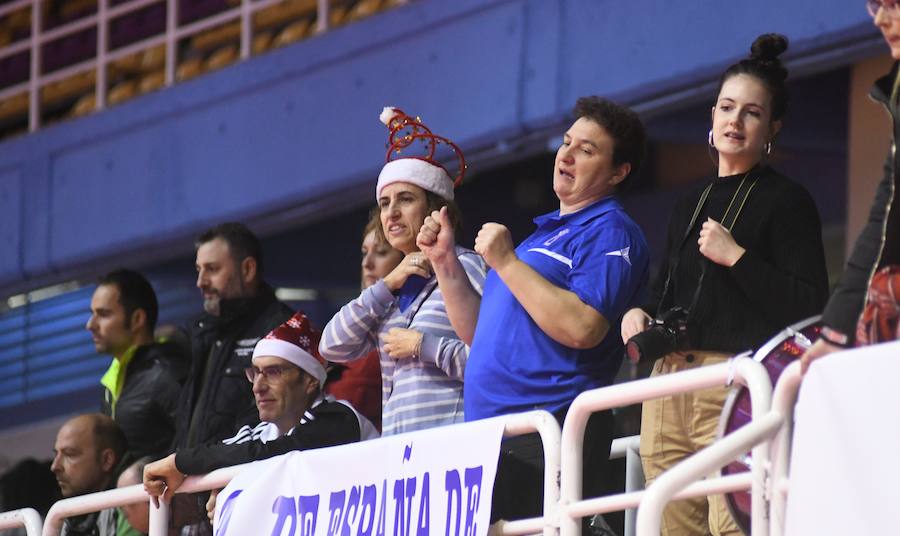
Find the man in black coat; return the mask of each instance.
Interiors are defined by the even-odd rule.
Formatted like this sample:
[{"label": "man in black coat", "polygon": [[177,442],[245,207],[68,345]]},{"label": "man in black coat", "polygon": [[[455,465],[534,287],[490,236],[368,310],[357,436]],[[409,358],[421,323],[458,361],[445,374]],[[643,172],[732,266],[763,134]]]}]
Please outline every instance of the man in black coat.
[{"label": "man in black coat", "polygon": [[155,342],[152,336],[158,314],[157,298],[151,284],[140,274],[132,270],[120,269],[109,273],[101,278],[91,300],[91,314],[85,327],[91,334],[97,352],[112,354],[113,360],[100,382],[104,387],[104,397],[101,407],[102,413],[113,418],[125,434],[130,451],[137,456],[166,454],[174,436],[176,405],[187,368],[187,359],[175,344]]},{"label": "man in black coat", "polygon": [[220,441],[231,436],[236,428],[246,424],[254,425],[259,422],[251,386],[243,373],[251,364],[252,352],[258,340],[292,316],[292,309],[276,299],[274,292],[263,280],[263,258],[260,244],[256,236],[241,223],[224,223],[203,233],[196,242],[197,286],[201,291],[205,313],[191,328],[192,361],[191,369],[179,401],[174,448],[190,447]]},{"label": "man in black coat", "polygon": [[253,352],[252,365],[246,371],[246,377],[253,389],[262,423],[254,427],[245,426],[232,438],[223,443],[181,448],[173,455],[144,466],[144,488],[155,497],[163,495],[168,502],[188,474],[202,474],[220,468],[268,458],[289,452],[334,446],[366,439],[377,435],[373,426],[347,403],[335,401],[322,396],[326,375],[325,362],[318,353],[319,335],[302,312],[297,314],[259,341]]}]

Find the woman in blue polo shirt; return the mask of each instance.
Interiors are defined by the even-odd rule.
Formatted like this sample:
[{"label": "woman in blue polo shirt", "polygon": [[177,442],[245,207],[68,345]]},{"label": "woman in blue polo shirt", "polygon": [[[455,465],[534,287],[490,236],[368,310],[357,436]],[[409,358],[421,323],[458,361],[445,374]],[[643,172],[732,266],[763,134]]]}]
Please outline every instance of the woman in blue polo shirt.
[{"label": "woman in blue polo shirt", "polygon": [[[419,247],[430,259],[442,291],[451,323],[464,341],[472,342],[465,377],[465,417],[472,420],[536,409],[551,411],[561,422],[570,404],[580,392],[611,384],[624,356],[618,326],[624,312],[641,302],[648,277],[648,248],[641,230],[624,211],[614,194],[639,167],[644,153],[645,133],[637,114],[604,98],[579,98],[574,111],[577,118],[564,135],[554,163],[553,188],[559,200],[559,210],[534,219],[538,229],[514,249],[507,227],[496,223],[484,224],[474,246],[492,269],[485,281],[483,300],[468,284],[452,254],[453,232],[444,212],[431,214],[419,234]],[[492,520],[531,517],[541,512],[543,456],[539,437],[531,435],[504,440],[495,486]],[[584,437],[585,496],[597,496],[598,475],[608,457],[612,434],[612,413],[603,411],[590,418]]]}]

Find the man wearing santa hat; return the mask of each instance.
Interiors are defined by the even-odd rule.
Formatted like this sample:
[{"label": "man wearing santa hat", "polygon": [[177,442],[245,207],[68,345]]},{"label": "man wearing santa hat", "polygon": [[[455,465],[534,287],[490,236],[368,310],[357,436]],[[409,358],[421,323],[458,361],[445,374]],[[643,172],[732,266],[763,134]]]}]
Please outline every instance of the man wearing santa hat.
[{"label": "man wearing santa hat", "polygon": [[257,343],[253,353],[252,366],[245,371],[252,385],[261,423],[255,427],[245,426],[233,437],[221,443],[181,449],[167,457],[145,467],[143,480],[148,493],[154,496],[164,495],[168,501],[188,474],[203,474],[219,468],[264,459],[292,451],[319,448],[353,442],[377,436],[372,424],[346,403],[325,398],[321,392],[326,378],[325,363],[316,350],[319,336],[303,313],[298,313]]}]

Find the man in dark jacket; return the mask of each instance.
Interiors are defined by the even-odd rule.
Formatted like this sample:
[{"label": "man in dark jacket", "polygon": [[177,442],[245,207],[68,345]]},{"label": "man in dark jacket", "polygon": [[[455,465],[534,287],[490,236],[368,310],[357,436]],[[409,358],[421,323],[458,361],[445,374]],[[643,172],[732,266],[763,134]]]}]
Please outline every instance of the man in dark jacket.
[{"label": "man in dark jacket", "polygon": [[[876,271],[891,265],[900,265],[900,210],[894,200],[900,176],[897,158],[896,144],[900,130],[900,111],[898,103],[898,63],[897,60],[889,73],[876,82],[869,95],[885,107],[892,121],[892,138],[891,148],[884,166],[884,175],[878,186],[867,222],[855,243],[842,275],[822,315],[823,328],[820,339],[801,357],[802,368],[805,373],[811,362],[826,355],[855,345],[857,325],[864,307],[867,289]],[[866,3],[875,25],[882,33],[889,47],[893,59],[900,60],[900,41],[896,40],[900,33],[900,4],[879,0],[872,0]]]},{"label": "man in dark jacket", "polygon": [[180,397],[174,448],[190,447],[220,441],[232,435],[235,429],[245,424],[259,423],[251,385],[246,379],[244,370],[251,365],[252,352],[258,340],[292,316],[292,309],[276,299],[273,290],[263,282],[263,261],[261,247],[255,235],[240,223],[224,223],[203,233],[196,242],[197,286],[201,291],[205,313],[191,328],[192,359],[191,370]]},{"label": "man in dark jacket", "polygon": [[124,432],[131,452],[137,456],[165,454],[173,439],[176,405],[187,368],[187,357],[183,356],[175,344],[154,342],[153,333],[158,314],[157,298],[151,285],[141,274],[131,270],[119,269],[102,276],[91,300],[91,314],[86,325],[98,352],[111,354],[114,360],[100,382],[105,388],[101,411],[114,419]]},{"label": "man in dark jacket", "polygon": [[202,474],[218,468],[264,459],[296,450],[304,450],[344,444],[377,435],[372,425],[348,404],[323,397],[322,392],[326,379],[325,362],[318,353],[318,331],[313,329],[304,313],[297,313],[285,323],[272,331],[254,347],[251,366],[245,371],[256,398],[261,423],[255,427],[245,426],[232,438],[224,443],[182,448],[168,457],[144,466],[144,486],[152,496],[164,495],[168,502],[187,474]]}]

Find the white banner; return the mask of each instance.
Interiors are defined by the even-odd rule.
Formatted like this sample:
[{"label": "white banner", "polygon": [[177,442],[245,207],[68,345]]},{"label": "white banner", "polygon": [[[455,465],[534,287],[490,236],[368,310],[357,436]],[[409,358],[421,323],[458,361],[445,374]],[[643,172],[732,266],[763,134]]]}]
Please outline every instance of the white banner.
[{"label": "white banner", "polygon": [[485,535],[489,526],[492,492],[503,429],[502,419],[489,419],[336,447],[291,453],[253,464],[240,474],[218,495],[214,525],[216,536],[245,536],[249,535],[298,536],[330,535],[343,536],[422,536],[426,535],[463,536]]},{"label": "white banner", "polygon": [[900,388],[900,342],[893,342],[832,354],[813,363],[803,381],[795,411],[795,427],[791,460],[785,533],[791,536],[822,535],[883,535],[900,533],[900,466],[896,459],[900,446]]}]

